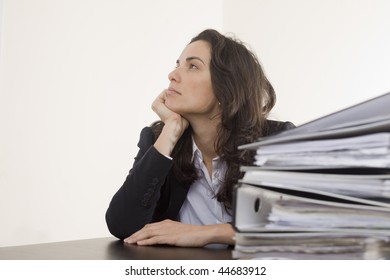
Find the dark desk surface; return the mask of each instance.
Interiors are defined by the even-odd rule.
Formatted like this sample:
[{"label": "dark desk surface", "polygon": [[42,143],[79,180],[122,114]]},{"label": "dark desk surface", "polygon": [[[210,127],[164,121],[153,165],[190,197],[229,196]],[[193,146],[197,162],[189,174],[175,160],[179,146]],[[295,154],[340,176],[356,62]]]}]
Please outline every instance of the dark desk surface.
[{"label": "dark desk surface", "polygon": [[141,246],[125,244],[121,241],[114,238],[109,237],[107,238],[102,238],[50,243],[8,247],[0,247],[0,260],[129,260],[133,259],[146,260],[160,260],[164,259],[171,260],[199,259],[206,260],[221,260],[232,259],[232,249],[226,249],[189,248],[184,248],[165,246]]}]

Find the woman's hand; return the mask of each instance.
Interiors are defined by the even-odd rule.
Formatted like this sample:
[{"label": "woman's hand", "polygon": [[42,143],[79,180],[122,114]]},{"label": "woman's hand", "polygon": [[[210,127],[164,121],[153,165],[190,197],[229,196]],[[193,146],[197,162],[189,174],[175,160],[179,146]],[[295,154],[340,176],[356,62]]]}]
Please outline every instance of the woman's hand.
[{"label": "woman's hand", "polygon": [[208,244],[213,243],[234,244],[233,235],[234,237],[234,231],[231,225],[227,224],[205,225],[206,226],[185,224],[170,220],[164,220],[164,221],[148,224],[143,227],[143,228],[124,240],[125,243],[141,245],[146,245],[165,244],[184,247],[202,247]]},{"label": "woman's hand", "polygon": [[152,108],[155,113],[160,117],[161,121],[165,124],[163,129],[159,137],[154,145],[157,150],[161,153],[165,155],[170,156],[171,153],[178,140],[182,135],[189,125],[189,122],[185,119],[179,114],[169,109],[165,104],[166,94],[166,90],[164,90],[154,101],[152,104]]}]

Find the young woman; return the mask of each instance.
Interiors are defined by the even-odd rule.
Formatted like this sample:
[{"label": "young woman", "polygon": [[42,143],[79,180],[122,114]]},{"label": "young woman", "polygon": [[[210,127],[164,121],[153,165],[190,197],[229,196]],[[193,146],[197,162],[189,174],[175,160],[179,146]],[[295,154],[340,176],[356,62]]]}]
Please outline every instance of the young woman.
[{"label": "young woman", "polygon": [[193,39],[185,48],[176,63],[176,68],[168,76],[170,83],[168,89],[163,90],[153,103],[152,108],[159,117],[159,121],[142,130],[138,144],[139,150],[132,168],[123,185],[113,197],[106,214],[107,225],[112,234],[128,243],[142,245],[165,244],[180,246],[204,246],[208,244],[234,244],[234,230],[231,225],[232,217],[232,200],[233,188],[242,174],[238,168],[242,165],[251,165],[253,161],[253,153],[237,149],[238,146],[255,141],[260,137],[294,127],[291,122],[279,122],[267,120],[267,116],[275,102],[275,93],[255,55],[251,52],[238,40],[224,36],[214,30],[205,30]]}]

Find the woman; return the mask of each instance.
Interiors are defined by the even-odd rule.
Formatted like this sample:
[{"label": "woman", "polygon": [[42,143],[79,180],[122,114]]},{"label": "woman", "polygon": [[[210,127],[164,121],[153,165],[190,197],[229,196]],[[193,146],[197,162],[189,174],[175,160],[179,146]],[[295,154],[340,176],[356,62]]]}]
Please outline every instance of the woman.
[{"label": "woman", "polygon": [[128,243],[142,245],[165,244],[196,247],[211,244],[234,244],[234,230],[231,225],[232,217],[232,195],[234,186],[243,174],[239,170],[240,165],[250,165],[253,161],[253,153],[236,149],[238,146],[252,142],[261,137],[293,127],[293,124],[266,120],[267,115],[275,103],[275,94],[256,57],[239,41],[222,35],[214,30],[205,30],[193,39],[185,48],[176,63],[176,69],[169,74],[169,88],[162,91],[153,103],[152,108],[161,120],[142,130],[138,144],[139,150],[132,168],[123,185],[113,197],[106,214],[107,225],[112,234]]}]

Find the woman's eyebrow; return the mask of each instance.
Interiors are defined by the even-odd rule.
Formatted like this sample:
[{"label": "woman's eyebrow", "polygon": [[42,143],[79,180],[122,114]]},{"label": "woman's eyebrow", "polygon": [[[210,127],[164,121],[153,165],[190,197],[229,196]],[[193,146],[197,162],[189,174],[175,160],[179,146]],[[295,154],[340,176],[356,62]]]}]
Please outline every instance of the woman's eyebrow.
[{"label": "woman's eyebrow", "polygon": [[[186,60],[187,62],[193,60],[199,60],[202,64],[206,65],[204,61],[199,57],[193,56],[189,57],[187,57]],[[181,65],[180,64],[179,58],[176,62],[177,65]]]},{"label": "woman's eyebrow", "polygon": [[205,66],[205,62],[200,58],[195,56],[190,56],[192,57],[187,57],[186,60],[187,62],[191,60],[198,60],[201,61]]}]

